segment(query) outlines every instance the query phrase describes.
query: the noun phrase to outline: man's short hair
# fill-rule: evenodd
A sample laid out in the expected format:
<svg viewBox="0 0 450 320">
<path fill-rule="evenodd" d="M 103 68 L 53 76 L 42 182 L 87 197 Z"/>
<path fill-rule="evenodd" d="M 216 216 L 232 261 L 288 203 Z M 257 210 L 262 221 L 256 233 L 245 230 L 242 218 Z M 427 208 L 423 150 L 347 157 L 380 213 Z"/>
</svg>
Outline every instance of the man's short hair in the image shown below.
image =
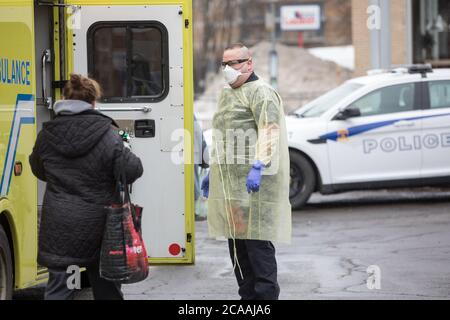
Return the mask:
<svg viewBox="0 0 450 320">
<path fill-rule="evenodd" d="M 244 49 L 242 48 L 249 49 L 242 43 L 236 42 L 238 43 L 234 43 L 227 47 L 226 47 L 224 51 L 232 50 L 237 49 Z"/>
<path fill-rule="evenodd" d="M 224 51 L 224 52 L 229 50 L 240 49 L 242 56 L 248 58 L 246 57 L 251 58 L 252 56 L 252 52 L 242 43 L 235 43 L 227 47 Z"/>
</svg>

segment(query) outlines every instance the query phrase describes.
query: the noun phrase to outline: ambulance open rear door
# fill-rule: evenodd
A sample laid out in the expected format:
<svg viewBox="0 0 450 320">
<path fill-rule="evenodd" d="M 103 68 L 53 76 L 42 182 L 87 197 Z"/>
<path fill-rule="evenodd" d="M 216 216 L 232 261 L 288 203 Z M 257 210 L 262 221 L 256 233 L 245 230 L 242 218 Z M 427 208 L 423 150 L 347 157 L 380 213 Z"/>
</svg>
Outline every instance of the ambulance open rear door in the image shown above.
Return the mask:
<svg viewBox="0 0 450 320">
<path fill-rule="evenodd" d="M 96 105 L 100 111 L 116 120 L 122 129 L 131 135 L 131 150 L 141 158 L 144 168 L 144 175 L 132 187 L 132 200 L 143 207 L 143 234 L 151 263 L 194 263 L 193 210 L 193 158 L 191 150 L 193 145 L 192 72 L 192 52 L 191 1 L 110 1 L 106 6 L 104 1 L 65 1 L 65 21 L 59 21 L 65 24 L 65 58 L 55 52 L 56 60 L 64 59 L 67 77 L 70 72 L 88 75 L 99 82 L 103 90 L 103 99 Z"/>
</svg>

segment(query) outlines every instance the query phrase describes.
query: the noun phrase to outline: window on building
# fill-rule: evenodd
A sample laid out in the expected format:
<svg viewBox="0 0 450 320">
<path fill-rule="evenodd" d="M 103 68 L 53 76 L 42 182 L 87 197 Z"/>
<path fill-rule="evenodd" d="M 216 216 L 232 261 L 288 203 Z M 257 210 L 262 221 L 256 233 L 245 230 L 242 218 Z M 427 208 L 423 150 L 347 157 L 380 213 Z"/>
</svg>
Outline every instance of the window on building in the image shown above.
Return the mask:
<svg viewBox="0 0 450 320">
<path fill-rule="evenodd" d="M 446 0 L 412 0 L 413 14 L 413 57 L 415 63 L 430 63 L 435 67 L 450 67 L 450 1 Z"/>
<path fill-rule="evenodd" d="M 387 114 L 414 110 L 415 86 L 412 82 L 407 84 L 395 85 L 379 89 L 372 92 L 361 98 L 352 104 L 351 107 L 359 108 L 361 112 L 361 116 L 367 116 Z"/>
<path fill-rule="evenodd" d="M 162 25 L 154 23 L 122 22 L 113 23 L 96 23 L 88 32 L 89 75 L 98 81 L 103 90 L 103 102 L 159 101 L 165 97 L 169 88 L 168 79 L 168 64 L 167 31 Z"/>
</svg>

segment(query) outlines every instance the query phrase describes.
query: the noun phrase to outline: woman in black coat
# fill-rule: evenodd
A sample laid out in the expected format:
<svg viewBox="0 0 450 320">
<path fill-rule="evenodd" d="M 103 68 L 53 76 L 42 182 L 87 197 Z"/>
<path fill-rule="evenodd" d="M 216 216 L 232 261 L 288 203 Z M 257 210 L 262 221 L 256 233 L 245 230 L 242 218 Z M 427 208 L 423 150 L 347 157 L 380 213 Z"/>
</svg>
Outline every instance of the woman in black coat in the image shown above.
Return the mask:
<svg viewBox="0 0 450 320">
<path fill-rule="evenodd" d="M 123 296 L 119 285 L 99 277 L 99 260 L 101 243 L 106 219 L 103 208 L 113 202 L 121 157 L 124 166 L 128 183 L 132 183 L 144 173 L 140 159 L 124 146 L 117 127 L 112 119 L 94 110 L 95 102 L 101 95 L 98 83 L 88 78 L 78 75 L 72 75 L 63 92 L 64 99 L 54 104 L 55 120 L 44 123 L 42 131 L 38 135 L 30 160 L 32 171 L 39 179 L 47 183 L 42 210 L 39 235 L 38 263 L 49 268 L 49 280 L 46 290 L 46 299 L 73 299 L 75 293 L 67 285 L 68 276 L 67 268 L 73 265 L 86 268 L 93 291 L 95 299 L 122 299 Z"/>
</svg>

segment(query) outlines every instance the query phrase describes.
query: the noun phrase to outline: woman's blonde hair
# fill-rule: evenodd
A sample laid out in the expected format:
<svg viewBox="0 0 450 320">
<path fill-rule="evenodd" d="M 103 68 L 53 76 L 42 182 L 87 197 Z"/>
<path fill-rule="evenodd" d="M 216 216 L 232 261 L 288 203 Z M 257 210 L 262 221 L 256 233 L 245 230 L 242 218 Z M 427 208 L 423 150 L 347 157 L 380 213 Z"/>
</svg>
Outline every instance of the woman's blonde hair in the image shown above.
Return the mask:
<svg viewBox="0 0 450 320">
<path fill-rule="evenodd" d="M 80 100 L 84 101 L 88 103 L 92 103 L 97 100 L 100 99 L 102 94 L 100 86 L 97 81 L 83 76 L 79 74 L 71 74 L 70 79 L 66 84 L 63 90 L 64 99 L 71 100 Z"/>
</svg>

